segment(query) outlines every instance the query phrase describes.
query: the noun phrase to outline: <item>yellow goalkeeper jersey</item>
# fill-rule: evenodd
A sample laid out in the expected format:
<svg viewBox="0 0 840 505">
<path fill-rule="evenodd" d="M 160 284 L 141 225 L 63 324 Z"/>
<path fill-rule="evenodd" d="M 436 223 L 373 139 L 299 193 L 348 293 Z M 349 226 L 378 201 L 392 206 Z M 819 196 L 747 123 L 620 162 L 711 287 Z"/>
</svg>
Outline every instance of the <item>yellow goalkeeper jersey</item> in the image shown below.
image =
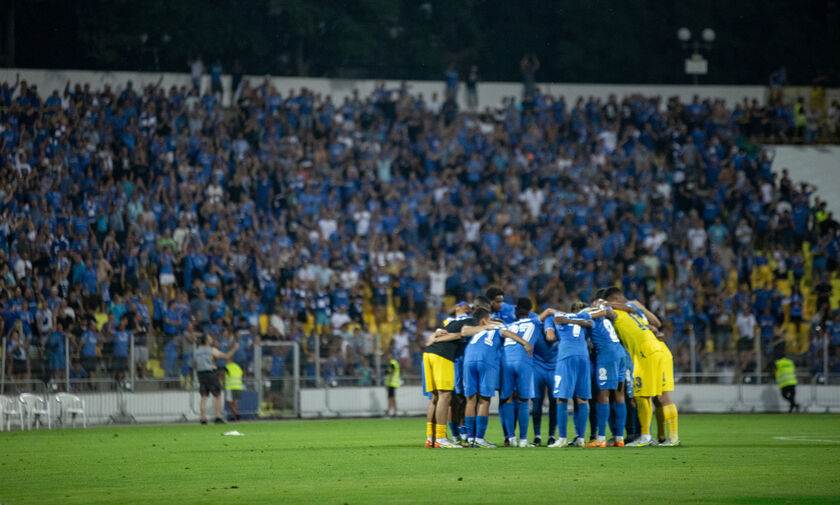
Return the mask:
<svg viewBox="0 0 840 505">
<path fill-rule="evenodd" d="M 655 352 L 660 350 L 659 344 L 660 342 L 650 328 L 643 316 L 621 310 L 615 310 L 617 318 L 614 324 L 616 330 L 621 341 L 631 356 L 635 357 L 639 356 L 644 357 Z"/>
</svg>

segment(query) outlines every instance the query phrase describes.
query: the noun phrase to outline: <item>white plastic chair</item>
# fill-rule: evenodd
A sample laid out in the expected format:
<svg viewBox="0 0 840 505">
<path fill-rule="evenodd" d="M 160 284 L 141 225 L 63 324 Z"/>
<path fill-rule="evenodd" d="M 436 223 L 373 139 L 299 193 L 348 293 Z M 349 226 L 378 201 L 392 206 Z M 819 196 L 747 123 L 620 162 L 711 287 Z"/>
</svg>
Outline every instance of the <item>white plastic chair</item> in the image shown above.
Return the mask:
<svg viewBox="0 0 840 505">
<path fill-rule="evenodd" d="M 43 418 L 46 417 L 48 429 L 51 429 L 51 420 L 49 404 L 44 398 L 28 393 L 23 393 L 18 397 L 26 418 L 26 423 L 29 429 L 32 429 L 33 423 L 37 423 L 38 429 L 43 425 Z"/>
<path fill-rule="evenodd" d="M 12 418 L 17 418 L 21 430 L 25 429 L 23 410 L 19 401 L 16 399 L 9 398 L 4 396 L 0 396 L 0 431 L 2 431 L 5 424 L 7 431 L 11 431 Z"/>
<path fill-rule="evenodd" d="M 87 428 L 87 424 L 84 401 L 78 397 L 78 396 L 66 393 L 60 393 L 55 397 L 58 405 L 58 419 L 64 426 L 65 422 L 65 415 L 70 415 L 72 419 L 72 426 L 75 427 L 76 420 L 78 415 L 81 415 L 83 422 L 83 427 Z"/>
</svg>

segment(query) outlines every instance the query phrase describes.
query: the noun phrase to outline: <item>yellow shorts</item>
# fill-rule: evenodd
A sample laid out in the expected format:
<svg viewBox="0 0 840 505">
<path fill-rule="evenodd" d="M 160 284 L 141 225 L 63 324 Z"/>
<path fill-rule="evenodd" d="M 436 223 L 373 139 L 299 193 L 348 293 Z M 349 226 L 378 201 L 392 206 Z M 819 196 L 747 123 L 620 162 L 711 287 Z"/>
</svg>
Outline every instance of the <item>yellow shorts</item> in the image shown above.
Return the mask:
<svg viewBox="0 0 840 505">
<path fill-rule="evenodd" d="M 654 352 L 647 354 L 641 354 L 633 357 L 634 367 L 634 396 L 639 397 L 651 397 L 660 395 L 663 391 L 665 358 L 664 354 L 660 349 Z"/>
<path fill-rule="evenodd" d="M 662 368 L 662 392 L 674 391 L 674 371 L 673 358 L 672 354 L 666 345 L 663 342 L 662 349 L 663 347 L 662 355 L 663 353 Z"/>
<path fill-rule="evenodd" d="M 435 354 L 427 352 L 423 354 L 423 361 L 425 380 L 425 388 L 426 392 L 441 391 L 450 391 L 454 389 L 454 362 Z"/>
</svg>

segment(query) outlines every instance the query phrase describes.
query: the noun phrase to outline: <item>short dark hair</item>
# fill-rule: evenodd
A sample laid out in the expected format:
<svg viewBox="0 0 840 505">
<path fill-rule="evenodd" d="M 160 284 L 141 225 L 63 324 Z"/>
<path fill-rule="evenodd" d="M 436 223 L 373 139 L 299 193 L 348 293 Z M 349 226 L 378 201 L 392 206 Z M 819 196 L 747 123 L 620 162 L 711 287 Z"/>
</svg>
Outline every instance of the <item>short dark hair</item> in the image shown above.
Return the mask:
<svg viewBox="0 0 840 505">
<path fill-rule="evenodd" d="M 607 299 L 612 296 L 617 294 L 622 295 L 623 293 L 621 289 L 616 286 L 611 286 L 606 288 L 605 288 L 603 293 L 602 294 L 601 298 L 606 299 Z"/>
<path fill-rule="evenodd" d="M 516 302 L 515 310 L 515 314 L 517 318 L 526 317 L 530 312 L 533 306 L 531 300 L 527 297 L 519 297 Z"/>
<path fill-rule="evenodd" d="M 571 312 L 577 313 L 578 312 L 586 308 L 588 306 L 582 301 L 576 301 L 572 303 L 570 308 Z"/>
<path fill-rule="evenodd" d="M 496 286 L 491 286 L 486 290 L 485 295 L 489 300 L 493 300 L 494 299 L 498 296 L 504 296 L 504 293 L 502 289 Z"/>
<path fill-rule="evenodd" d="M 488 308 L 481 306 L 474 310 L 472 316 L 476 321 L 480 321 L 490 316 L 490 312 Z"/>
<path fill-rule="evenodd" d="M 490 299 L 483 295 L 478 295 L 474 300 L 474 306 L 478 306 L 489 307 L 490 303 Z"/>
</svg>

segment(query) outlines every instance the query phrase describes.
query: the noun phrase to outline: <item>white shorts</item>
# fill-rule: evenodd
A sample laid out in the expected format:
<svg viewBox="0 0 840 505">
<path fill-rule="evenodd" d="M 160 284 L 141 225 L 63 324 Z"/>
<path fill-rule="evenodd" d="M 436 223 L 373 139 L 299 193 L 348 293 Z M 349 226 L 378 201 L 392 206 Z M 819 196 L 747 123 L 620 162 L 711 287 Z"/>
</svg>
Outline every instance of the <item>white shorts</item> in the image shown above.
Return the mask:
<svg viewBox="0 0 840 505">
<path fill-rule="evenodd" d="M 173 274 L 169 273 L 161 273 L 159 276 L 160 285 L 163 286 L 167 286 L 171 285 L 175 283 L 175 278 Z"/>
<path fill-rule="evenodd" d="M 148 346 L 135 346 L 134 353 L 134 361 L 143 363 L 148 362 L 149 357 Z"/>
</svg>

